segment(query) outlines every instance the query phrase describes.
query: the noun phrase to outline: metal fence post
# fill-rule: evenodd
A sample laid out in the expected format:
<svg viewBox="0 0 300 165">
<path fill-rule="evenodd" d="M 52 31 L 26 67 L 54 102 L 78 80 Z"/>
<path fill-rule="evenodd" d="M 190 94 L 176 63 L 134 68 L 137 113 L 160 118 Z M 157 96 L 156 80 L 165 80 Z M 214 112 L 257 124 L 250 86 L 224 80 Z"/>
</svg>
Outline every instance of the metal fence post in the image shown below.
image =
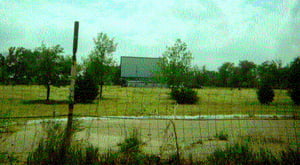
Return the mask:
<svg viewBox="0 0 300 165">
<path fill-rule="evenodd" d="M 71 143 L 72 133 L 73 116 L 74 102 L 74 95 L 76 76 L 76 56 L 78 41 L 79 22 L 75 20 L 74 29 L 73 50 L 72 62 L 71 75 L 70 93 L 69 102 L 69 109 L 67 125 L 65 132 L 65 138 L 63 142 L 61 153 L 62 158 L 63 162 L 61 163 L 65 163 L 66 161 L 67 152 Z"/>
</svg>

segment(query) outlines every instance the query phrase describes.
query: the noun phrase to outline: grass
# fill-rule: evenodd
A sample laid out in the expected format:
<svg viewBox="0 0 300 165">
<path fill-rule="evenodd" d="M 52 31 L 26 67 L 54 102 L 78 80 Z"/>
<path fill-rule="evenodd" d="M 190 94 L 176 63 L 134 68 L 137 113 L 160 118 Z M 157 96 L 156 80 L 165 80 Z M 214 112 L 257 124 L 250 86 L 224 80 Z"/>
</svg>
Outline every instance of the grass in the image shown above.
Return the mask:
<svg viewBox="0 0 300 165">
<path fill-rule="evenodd" d="M 236 144 L 227 145 L 225 149 L 218 148 L 209 156 L 208 157 L 206 163 L 209 164 L 218 164 L 222 165 L 229 164 L 242 164 L 246 165 L 259 164 L 269 165 L 278 164 L 299 164 L 300 162 L 299 153 L 299 149 L 294 149 L 288 148 L 277 155 L 273 154 L 271 151 L 264 149 L 259 149 L 261 150 L 256 152 L 251 149 L 251 147 L 247 144 L 249 143 L 244 143 L 240 144 L 238 143 L 234 143 Z"/>
<path fill-rule="evenodd" d="M 114 151 L 110 150 L 104 153 L 100 153 L 98 148 L 90 144 L 87 144 L 81 141 L 76 143 L 73 139 L 72 144 L 67 152 L 66 157 L 62 157 L 61 151 L 63 138 L 64 138 L 64 130 L 61 124 L 55 123 L 48 123 L 46 130 L 46 137 L 41 138 L 38 147 L 32 152 L 28 154 L 27 160 L 27 164 L 31 165 L 48 164 L 67 164 L 69 165 L 82 164 L 133 164 L 139 165 L 140 164 L 157 164 L 160 160 L 159 156 L 145 154 L 141 149 L 143 143 L 140 136 L 137 131 L 134 131 L 129 137 L 125 138 L 123 142 L 119 143 L 119 151 Z"/>
<path fill-rule="evenodd" d="M 220 140 L 228 140 L 229 135 L 227 135 L 229 134 L 224 131 L 222 131 L 218 133 L 215 135 L 215 139 L 216 138 Z"/>
<path fill-rule="evenodd" d="M 50 123 L 45 123 L 45 128 L 46 136 L 41 138 L 36 149 L 28 155 L 27 160 L 27 164 L 31 165 L 48 164 L 92 164 L 98 160 L 99 150 L 91 145 L 83 145 L 85 143 L 72 141 L 70 146 L 63 158 L 62 153 L 63 142 L 65 134 L 65 131 L 61 124 L 53 122 L 48 122 Z M 76 122 L 73 128 L 74 128 L 72 134 L 74 139 L 74 132 L 81 130 L 79 128 L 80 125 Z"/>
<path fill-rule="evenodd" d="M 143 150 L 143 146 L 147 144 L 142 141 L 141 135 L 136 128 L 131 134 L 118 144 L 119 148 L 117 151 L 109 150 L 101 153 L 98 148 L 92 145 L 87 141 L 75 140 L 73 139 L 71 147 L 68 151 L 67 158 L 68 161 L 62 163 L 62 159 L 60 151 L 64 134 L 64 132 L 61 124 L 55 123 L 47 123 L 45 129 L 46 133 L 46 137 L 42 137 L 37 148 L 33 152 L 29 153 L 27 160 L 27 164 L 96 164 L 113 164 L 117 165 L 122 164 L 134 164 L 138 165 L 155 164 L 222 164 L 267 164 L 299 164 L 299 149 L 293 149 L 288 146 L 283 150 L 276 154 L 265 148 L 261 148 L 257 151 L 253 150 L 249 142 L 236 143 L 228 143 L 225 147 L 216 149 L 204 159 L 195 159 L 192 154 L 188 159 L 181 156 L 179 160 L 177 155 L 172 154 L 163 159 L 161 154 L 146 154 Z M 74 132 L 78 131 L 79 125 L 77 125 Z M 5 162 L 12 161 L 4 157 Z M 7 156 L 2 153 L 2 157 Z M 1 153 L 0 155 L 0 161 L 1 159 Z"/>
<path fill-rule="evenodd" d="M 298 115 L 300 108 L 299 106 L 294 106 L 291 100 L 284 90 L 275 90 L 275 97 L 273 102 L 269 105 L 261 105 L 257 99 L 256 93 L 256 89 L 245 89 L 239 90 L 235 89 L 231 90 L 228 88 L 205 88 L 196 90 L 200 98 L 199 103 L 192 105 L 175 105 L 175 101 L 169 98 L 169 94 L 170 90 L 165 88 L 132 88 L 130 87 L 124 88 L 117 86 L 105 86 L 103 95 L 104 99 L 99 101 L 97 100 L 90 104 L 75 104 L 75 115 L 92 116 L 116 116 L 120 115 L 125 116 L 165 115 L 204 115 L 227 114 L 256 114 Z M 51 87 L 50 104 L 48 104 L 43 101 L 46 97 L 46 89 L 42 86 L 33 85 L 29 86 L 24 85 L 10 86 L 1 85 L 0 88 L 0 106 L 2 114 L 9 112 L 12 117 L 17 117 L 52 116 L 55 110 L 56 115 L 67 115 L 68 108 L 67 101 L 69 93 L 68 87 L 63 87 L 59 88 Z"/>
</svg>

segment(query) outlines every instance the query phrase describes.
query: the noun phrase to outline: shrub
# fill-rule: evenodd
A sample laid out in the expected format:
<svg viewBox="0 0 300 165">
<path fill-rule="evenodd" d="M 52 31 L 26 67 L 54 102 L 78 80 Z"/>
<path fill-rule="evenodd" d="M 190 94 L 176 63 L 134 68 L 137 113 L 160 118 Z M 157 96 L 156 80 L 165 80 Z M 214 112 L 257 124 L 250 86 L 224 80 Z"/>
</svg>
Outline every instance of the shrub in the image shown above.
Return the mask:
<svg viewBox="0 0 300 165">
<path fill-rule="evenodd" d="M 229 135 L 224 131 L 220 131 L 222 132 L 216 134 L 215 137 L 219 139 L 220 140 L 228 140 Z"/>
<path fill-rule="evenodd" d="M 159 157 L 155 155 L 149 155 L 142 152 L 141 148 L 145 143 L 142 142 L 140 135 L 139 135 L 137 130 L 135 129 L 130 135 L 129 137 L 125 138 L 126 139 L 122 142 L 118 144 L 119 148 L 119 151 L 115 152 L 111 151 L 109 151 L 105 153 L 100 156 L 100 164 L 134 164 L 138 165 L 151 164 L 161 164 L 160 161 L 161 161 L 160 157 Z"/>
<path fill-rule="evenodd" d="M 11 132 L 11 130 L 9 128 L 12 122 L 12 120 L 10 118 L 10 112 L 6 113 L 4 113 L 0 114 L 0 133 L 4 133 Z"/>
<path fill-rule="evenodd" d="M 18 160 L 16 156 L 15 157 L 14 153 L 0 152 L 0 164 L 17 164 Z"/>
<path fill-rule="evenodd" d="M 75 90 L 75 102 L 78 103 L 90 103 L 94 101 L 92 100 L 95 100 L 98 94 L 99 87 L 98 86 L 93 79 L 89 76 L 85 75 L 86 76 L 79 76 L 76 83 Z"/>
<path fill-rule="evenodd" d="M 193 104 L 197 103 L 199 99 L 197 95 L 197 92 L 190 88 L 185 87 L 182 87 L 178 88 L 173 88 L 172 87 L 171 92 L 170 94 L 172 99 L 177 100 L 175 101 L 179 104 Z"/>
<path fill-rule="evenodd" d="M 207 157 L 207 161 L 206 164 L 243 164 L 247 165 L 258 164 L 270 165 L 275 164 L 299 164 L 300 159 L 299 156 L 299 150 L 296 149 L 296 150 L 289 148 L 286 151 L 284 150 L 278 155 L 273 154 L 270 150 L 267 150 L 262 148 L 258 151 L 254 151 L 250 149 L 248 143 L 236 144 L 238 143 L 231 145 L 227 145 L 225 149 L 221 149 L 219 148 L 214 151 L 211 155 Z"/>
<path fill-rule="evenodd" d="M 298 88 L 293 88 L 289 90 L 289 94 L 295 105 L 300 105 L 300 87 L 296 87 Z"/>
<path fill-rule="evenodd" d="M 267 85 L 263 85 L 258 89 L 257 94 L 258 99 L 261 104 L 265 104 L 269 105 L 273 100 L 275 95 L 273 89 L 272 90 L 271 86 Z"/>
<path fill-rule="evenodd" d="M 288 148 L 286 151 L 282 151 L 281 154 L 281 159 L 282 163 L 287 164 L 300 164 L 300 150 L 299 148 L 297 149 Z"/>
<path fill-rule="evenodd" d="M 289 85 L 288 85 L 290 90 L 289 91 L 290 96 L 293 101 L 296 105 L 300 105 L 300 72 L 300 57 L 297 57 L 291 64 L 288 79 Z"/>
<path fill-rule="evenodd" d="M 39 143 L 37 148 L 32 152 L 31 152 L 27 158 L 27 164 L 31 165 L 50 164 L 95 164 L 99 159 L 99 154 L 98 149 L 90 145 L 86 146 L 80 143 L 76 143 L 72 142 L 72 144 L 68 150 L 67 149 L 66 157 L 62 157 L 62 150 L 65 130 L 63 129 L 61 124 L 57 123 L 47 123 L 45 130 L 46 130 L 46 137 L 42 138 Z M 78 126 L 75 122 L 74 128 L 72 134 L 79 130 Z"/>
<path fill-rule="evenodd" d="M 245 144 L 236 144 L 229 146 L 229 145 L 224 149 L 216 149 L 213 153 L 212 155 L 207 158 L 208 162 L 212 164 L 249 164 L 250 161 L 253 160 L 253 154 L 251 151 L 249 146 Z"/>
</svg>

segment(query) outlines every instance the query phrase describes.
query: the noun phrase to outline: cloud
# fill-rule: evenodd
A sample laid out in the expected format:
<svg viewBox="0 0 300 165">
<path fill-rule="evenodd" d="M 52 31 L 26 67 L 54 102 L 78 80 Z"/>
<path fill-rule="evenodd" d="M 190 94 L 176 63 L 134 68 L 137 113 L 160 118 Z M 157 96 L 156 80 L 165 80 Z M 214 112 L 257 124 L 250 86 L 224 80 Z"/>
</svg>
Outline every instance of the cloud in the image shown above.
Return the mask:
<svg viewBox="0 0 300 165">
<path fill-rule="evenodd" d="M 191 0 L 187 1 L 183 0 L 115 0 L 99 1 L 95 0 L 87 1 L 74 0 L 70 1 L 53 1 L 39 0 L 33 1 L 1 0 L 0 5 L 0 38 L 1 42 L 0 52 L 5 52 L 11 46 L 21 46 L 32 49 L 44 42 L 49 45 L 61 44 L 65 49 L 66 54 L 72 54 L 73 21 L 80 21 L 79 47 L 78 52 L 78 57 L 86 57 L 93 47 L 93 38 L 100 32 L 106 32 L 118 42 L 118 48 L 115 54 L 116 58 L 127 55 L 136 56 L 160 56 L 165 49 L 167 45 L 172 45 L 178 37 L 186 42 L 195 57 L 194 64 L 205 65 L 210 69 L 216 69 L 223 63 L 227 61 L 236 62 L 246 59 L 260 63 L 266 60 L 279 59 L 289 62 L 298 55 L 300 39 L 299 0 Z"/>
</svg>

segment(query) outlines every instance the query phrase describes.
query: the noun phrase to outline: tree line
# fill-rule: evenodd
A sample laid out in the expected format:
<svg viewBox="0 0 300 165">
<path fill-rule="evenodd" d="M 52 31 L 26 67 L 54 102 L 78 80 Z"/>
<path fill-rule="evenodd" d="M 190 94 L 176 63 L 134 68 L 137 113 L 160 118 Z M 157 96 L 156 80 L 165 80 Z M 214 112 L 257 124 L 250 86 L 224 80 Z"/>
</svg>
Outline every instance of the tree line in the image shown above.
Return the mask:
<svg viewBox="0 0 300 165">
<path fill-rule="evenodd" d="M 201 68 L 197 67 L 197 66 L 190 69 L 189 76 L 191 78 L 189 82 L 187 82 L 187 86 L 193 87 L 198 88 L 196 87 L 207 86 L 225 87 L 238 88 L 255 88 L 263 84 L 268 84 L 274 88 L 280 89 L 284 89 L 288 88 L 288 77 L 290 69 L 289 68 L 290 65 L 283 66 L 281 61 L 276 61 L 274 60 L 270 61 L 266 61 L 261 64 L 255 64 L 254 62 L 246 60 L 242 60 L 236 65 L 231 62 L 225 62 L 219 67 L 217 71 L 213 71 L 207 70 L 205 66 Z"/>
<path fill-rule="evenodd" d="M 191 67 L 191 62 L 193 58 L 192 54 L 188 49 L 187 44 L 179 39 L 177 39 L 174 45 L 168 46 L 166 51 L 163 54 L 159 64 L 161 71 L 157 75 L 158 80 L 168 85 L 171 90 L 171 98 L 173 98 L 179 103 L 193 104 L 197 102 L 198 98 L 196 92 L 191 88 L 200 88 L 203 86 L 212 86 L 238 88 L 257 88 L 259 89 L 257 93 L 259 101 L 263 104 L 268 104 L 272 102 L 274 97 L 274 88 L 284 89 L 288 89 L 288 92 L 295 104 L 300 105 L 300 57 L 295 58 L 289 65 L 283 66 L 281 61 L 266 61 L 259 65 L 258 65 L 253 62 L 245 60 L 240 62 L 236 67 L 234 63 L 228 62 L 223 63 L 218 69 L 218 71 L 210 71 L 206 70 L 205 66 L 200 69 L 197 67 Z M 189 100 L 195 100 L 192 102 Z"/>
<path fill-rule="evenodd" d="M 46 100 L 49 101 L 50 97 L 51 86 L 57 86 L 55 87 L 65 86 L 70 84 L 70 75 L 72 63 L 72 56 L 64 54 L 64 49 L 59 45 L 47 47 L 44 43 L 42 45 L 32 50 L 22 47 L 10 47 L 6 56 L 0 54 L 0 84 L 7 85 L 44 85 L 47 90 Z M 111 55 L 117 49 L 113 39 L 109 38 L 105 33 L 99 33 L 98 36 L 94 39 L 95 47 L 83 61 L 84 62 L 76 66 L 78 76 L 88 75 L 92 79 L 101 86 L 101 91 L 104 84 L 120 84 L 120 68 L 115 63 Z"/>
<path fill-rule="evenodd" d="M 245 60 L 240 62 L 236 65 L 231 62 L 225 62 L 215 71 L 207 70 L 205 66 L 201 67 L 191 65 L 192 58 L 192 54 L 188 49 L 186 43 L 178 39 L 174 45 L 168 47 L 163 54 L 162 59 L 159 65 L 161 69 L 159 74 L 157 74 L 156 79 L 171 86 L 179 86 L 181 85 L 193 88 L 199 88 L 203 86 L 229 87 L 232 88 L 252 88 L 260 86 L 260 84 L 267 84 L 275 88 L 286 89 L 290 87 L 289 79 L 292 72 L 290 66 L 296 61 L 284 66 L 281 61 L 266 61 L 261 64 L 255 64 L 254 62 Z M 32 50 L 22 47 L 10 47 L 7 56 L 0 54 L 0 83 L 5 84 L 33 84 L 44 85 L 47 89 L 47 100 L 49 100 L 51 86 L 60 86 L 69 85 L 71 65 L 71 56 L 64 55 L 64 49 L 59 45 L 48 47 L 44 44 Z M 113 53 L 116 51 L 117 45 L 114 40 L 104 33 L 99 33 L 94 40 L 95 47 L 77 68 L 79 75 L 88 75 L 100 85 L 100 98 L 103 84 L 110 84 L 117 85 L 121 84 L 120 75 L 120 68 L 113 59 Z"/>
<path fill-rule="evenodd" d="M 164 82 L 170 86 L 170 87 L 183 86 L 194 88 L 200 88 L 203 86 L 230 87 L 233 88 L 254 88 L 258 87 L 262 84 L 267 84 L 275 88 L 281 89 L 285 89 L 289 87 L 289 76 L 291 71 L 290 67 L 293 62 L 290 64 L 283 66 L 282 62 L 278 60 L 266 61 L 261 64 L 255 64 L 254 62 L 246 60 L 240 61 L 237 66 L 231 62 L 226 62 L 221 65 L 216 71 L 207 70 L 205 66 L 201 67 L 190 65 L 193 58 L 192 53 L 188 49 L 187 44 L 179 39 L 177 39 L 174 45 L 168 46 L 166 51 L 163 54 L 162 59 L 159 64 L 161 71 L 157 75 L 160 82 Z"/>
</svg>

